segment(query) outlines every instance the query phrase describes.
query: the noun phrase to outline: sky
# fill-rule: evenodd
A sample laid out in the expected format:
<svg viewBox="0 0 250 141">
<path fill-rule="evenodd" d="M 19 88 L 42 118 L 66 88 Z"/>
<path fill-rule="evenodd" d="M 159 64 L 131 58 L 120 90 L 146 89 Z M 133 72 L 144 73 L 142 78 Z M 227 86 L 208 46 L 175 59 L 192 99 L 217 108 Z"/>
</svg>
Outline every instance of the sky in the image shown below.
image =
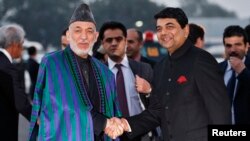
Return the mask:
<svg viewBox="0 0 250 141">
<path fill-rule="evenodd" d="M 233 11 L 236 12 L 237 16 L 242 19 L 249 18 L 250 18 L 250 0 L 209 0 L 207 1 L 213 3 L 218 4 L 222 7 L 229 11 Z M 178 0 L 150 0 L 155 2 L 163 4 L 168 4 L 166 5 L 171 6 L 176 7 L 180 5 Z"/>
</svg>

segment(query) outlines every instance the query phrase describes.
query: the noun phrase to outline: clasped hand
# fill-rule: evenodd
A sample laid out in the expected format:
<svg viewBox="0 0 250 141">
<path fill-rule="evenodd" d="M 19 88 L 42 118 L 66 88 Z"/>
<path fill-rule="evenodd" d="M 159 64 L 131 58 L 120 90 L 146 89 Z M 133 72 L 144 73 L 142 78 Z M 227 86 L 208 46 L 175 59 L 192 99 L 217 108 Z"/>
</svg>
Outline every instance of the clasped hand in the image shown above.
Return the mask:
<svg viewBox="0 0 250 141">
<path fill-rule="evenodd" d="M 105 130 L 105 134 L 109 136 L 110 138 L 115 139 L 119 136 L 123 134 L 124 132 L 129 130 L 128 124 L 126 120 L 127 119 L 121 118 L 123 119 L 116 118 L 118 117 L 112 117 L 114 118 L 107 119 L 107 123 L 104 132 Z"/>
</svg>

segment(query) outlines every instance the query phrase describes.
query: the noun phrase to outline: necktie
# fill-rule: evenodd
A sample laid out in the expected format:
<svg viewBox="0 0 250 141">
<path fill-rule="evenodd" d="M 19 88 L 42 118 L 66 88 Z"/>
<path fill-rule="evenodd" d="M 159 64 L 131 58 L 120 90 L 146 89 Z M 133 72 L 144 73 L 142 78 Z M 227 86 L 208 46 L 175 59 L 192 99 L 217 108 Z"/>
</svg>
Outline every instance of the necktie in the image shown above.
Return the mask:
<svg viewBox="0 0 250 141">
<path fill-rule="evenodd" d="M 123 116 L 129 116 L 128 108 L 127 103 L 126 91 L 125 90 L 124 79 L 121 67 L 123 65 L 119 64 L 116 64 L 115 66 L 118 70 L 117 74 L 116 75 L 116 82 L 118 97 L 119 103 Z"/>
<path fill-rule="evenodd" d="M 228 94 L 232 103 L 234 96 L 234 94 L 235 85 L 236 79 L 235 72 L 236 71 L 232 70 L 232 74 L 228 82 L 227 87 Z"/>
</svg>

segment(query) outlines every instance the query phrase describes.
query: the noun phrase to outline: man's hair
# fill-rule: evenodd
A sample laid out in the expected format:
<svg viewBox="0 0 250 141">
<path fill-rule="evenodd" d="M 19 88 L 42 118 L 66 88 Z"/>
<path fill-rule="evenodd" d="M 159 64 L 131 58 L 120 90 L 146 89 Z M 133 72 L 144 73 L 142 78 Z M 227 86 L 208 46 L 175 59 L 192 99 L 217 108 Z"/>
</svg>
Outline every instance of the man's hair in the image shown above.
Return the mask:
<svg viewBox="0 0 250 141">
<path fill-rule="evenodd" d="M 36 48 L 37 47 L 32 46 L 30 47 L 29 47 L 27 51 L 28 51 L 28 55 L 30 56 L 35 55 L 37 51 Z"/>
<path fill-rule="evenodd" d="M 186 15 L 182 9 L 180 8 L 179 8 L 168 7 L 164 9 L 155 15 L 154 18 L 156 20 L 160 18 L 172 18 L 176 19 L 178 23 L 179 23 L 182 28 L 184 28 L 188 23 L 188 19 Z"/>
<path fill-rule="evenodd" d="M 61 34 L 61 36 L 66 36 L 66 32 L 68 31 L 68 28 L 65 28 Z"/>
<path fill-rule="evenodd" d="M 16 43 L 22 43 L 24 40 L 25 32 L 23 28 L 19 25 L 15 24 L 8 24 L 10 25 L 5 25 L 1 27 L 0 28 L 0 44 L 1 48 L 8 48 L 11 44 Z"/>
<path fill-rule="evenodd" d="M 202 41 L 204 39 L 204 35 L 205 33 L 203 29 L 203 28 L 196 24 L 192 23 L 190 23 L 189 26 L 189 34 L 188 38 L 194 45 L 199 37 L 200 38 L 201 38 Z"/>
<path fill-rule="evenodd" d="M 137 32 L 138 36 L 138 41 L 141 42 L 143 41 L 143 33 L 140 31 L 136 29 L 134 30 Z"/>
<path fill-rule="evenodd" d="M 126 28 L 122 23 L 114 21 L 110 21 L 105 23 L 101 26 L 101 27 L 99 31 L 99 36 L 100 40 L 103 40 L 104 36 L 104 32 L 109 29 L 113 29 L 112 30 L 116 29 L 120 29 L 122 31 L 125 38 L 127 37 L 127 33 Z"/>
<path fill-rule="evenodd" d="M 246 33 L 248 37 L 248 42 L 250 45 L 250 24 L 246 26 L 245 29 Z"/>
<path fill-rule="evenodd" d="M 243 37 L 243 40 L 245 44 L 248 42 L 248 38 L 246 33 L 244 29 L 241 27 L 237 25 L 233 25 L 226 27 L 223 34 L 223 44 L 225 44 L 225 38 L 234 36 Z"/>
<path fill-rule="evenodd" d="M 136 32 L 138 37 L 137 38 L 138 41 L 141 42 L 143 41 L 143 33 L 137 29 L 135 28 L 131 28 L 127 30 L 131 30 L 135 32 Z"/>
</svg>

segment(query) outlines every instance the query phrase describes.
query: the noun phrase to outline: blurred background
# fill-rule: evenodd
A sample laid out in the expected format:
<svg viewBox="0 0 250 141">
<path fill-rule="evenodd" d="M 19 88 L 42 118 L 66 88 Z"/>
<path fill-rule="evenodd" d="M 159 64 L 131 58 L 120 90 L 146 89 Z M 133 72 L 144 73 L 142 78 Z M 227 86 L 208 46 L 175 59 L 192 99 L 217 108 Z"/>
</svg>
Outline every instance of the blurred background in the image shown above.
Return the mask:
<svg viewBox="0 0 250 141">
<path fill-rule="evenodd" d="M 195 23 L 202 26 L 205 30 L 205 49 L 211 53 L 216 58 L 218 62 L 224 59 L 223 58 L 224 48 L 222 42 L 222 35 L 224 28 L 230 25 L 239 25 L 244 28 L 247 24 L 250 24 L 250 12 L 249 8 L 250 4 L 250 0 L 69 0 L 0 0 L 0 26 L 11 23 L 17 23 L 24 27 L 26 34 L 26 40 L 24 44 L 25 49 L 31 46 L 36 46 L 38 52 L 37 59 L 39 62 L 45 53 L 61 49 L 61 35 L 64 30 L 68 26 L 68 22 L 73 11 L 77 4 L 84 2 L 89 4 L 95 17 L 98 30 L 103 23 L 110 20 L 114 20 L 122 22 L 127 28 L 131 28 L 135 27 L 143 32 L 151 31 L 155 31 L 154 14 L 158 12 L 166 6 L 181 7 L 186 13 L 189 18 L 189 22 Z M 28 123 L 24 118 L 20 117 L 19 136 L 19 141 L 23 141 L 27 140 L 28 130 Z M 24 61 L 28 58 L 26 50 L 24 52 L 23 57 Z M 147 53 L 142 49 L 142 54 L 144 55 Z M 157 42 L 155 34 L 153 39 Z M 167 53 L 162 50 L 161 49 L 162 54 Z"/>
<path fill-rule="evenodd" d="M 237 24 L 243 26 L 243 27 L 250 23 L 250 12 L 249 8 L 250 2 L 246 0 L 189 0 L 116 0 L 54 0 L 55 1 L 47 0 L 0 0 L 0 25 L 11 23 L 17 23 L 23 26 L 27 34 L 27 40 L 25 44 L 27 47 L 31 44 L 36 44 L 40 52 L 44 51 L 49 52 L 55 50 L 60 49 L 60 37 L 63 30 L 68 26 L 68 22 L 75 6 L 80 2 L 84 2 L 89 4 L 95 16 L 98 29 L 105 21 L 112 20 L 116 20 L 125 24 L 127 28 L 135 27 L 142 31 L 153 30 L 155 29 L 153 15 L 164 7 L 169 6 L 180 7 L 184 9 L 190 20 L 190 21 L 205 27 L 205 48 L 218 58 L 223 50 L 222 45 L 222 34 L 225 27 L 232 24 Z M 43 55 L 40 55 L 39 61 Z"/>
<path fill-rule="evenodd" d="M 48 51 L 56 50 L 60 48 L 60 37 L 63 30 L 68 26 L 68 22 L 75 6 L 80 2 L 84 2 L 89 4 L 95 16 L 98 30 L 102 23 L 109 20 L 116 20 L 125 24 L 127 28 L 135 27 L 143 32 L 147 30 L 155 30 L 153 15 L 166 6 L 182 7 L 187 14 L 191 22 L 201 25 L 205 28 L 205 32 L 206 47 L 212 47 L 216 46 L 218 49 L 222 44 L 222 34 L 225 27 L 231 24 L 237 24 L 243 26 L 243 27 L 250 23 L 250 12 L 249 8 L 250 2 L 249 0 L 177 0 L 70 0 L 72 1 L 64 0 L 0 0 L 0 25 L 11 23 L 17 23 L 23 26 L 26 32 L 27 42 L 32 41 L 38 42 L 41 50 Z"/>
</svg>

